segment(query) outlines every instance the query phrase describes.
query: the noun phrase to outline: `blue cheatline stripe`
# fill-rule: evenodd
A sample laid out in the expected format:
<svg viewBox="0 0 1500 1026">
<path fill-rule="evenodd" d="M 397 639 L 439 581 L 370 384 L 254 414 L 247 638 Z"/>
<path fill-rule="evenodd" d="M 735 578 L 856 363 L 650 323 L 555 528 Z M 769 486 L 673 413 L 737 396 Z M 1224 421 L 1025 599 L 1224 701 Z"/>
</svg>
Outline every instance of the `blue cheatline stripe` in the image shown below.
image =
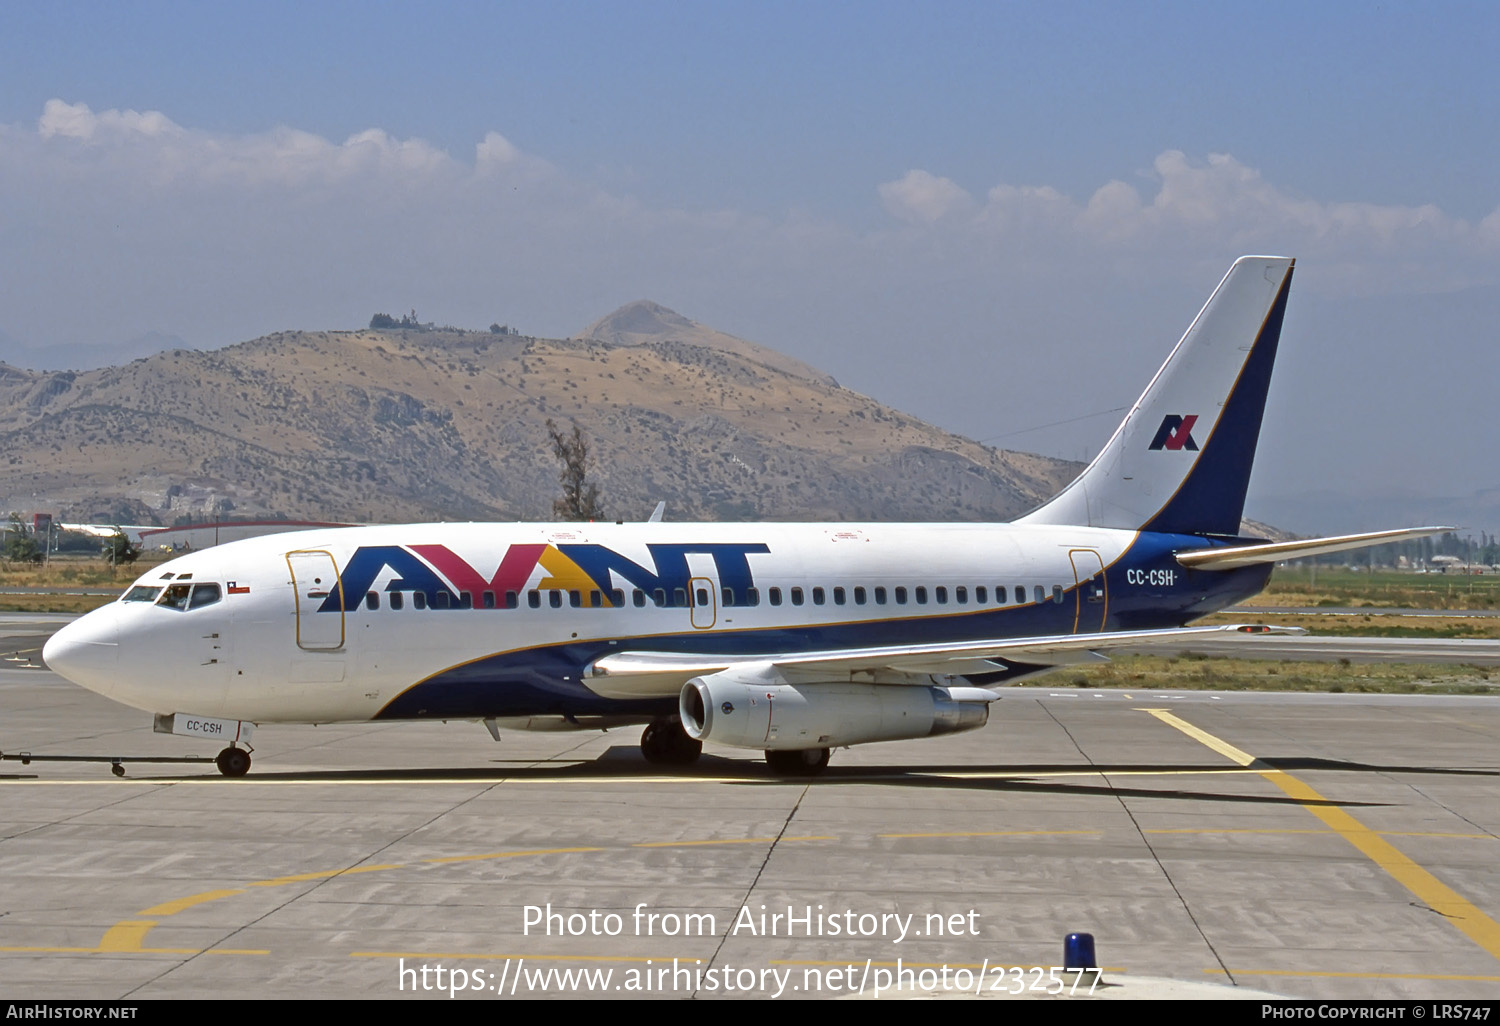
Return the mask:
<svg viewBox="0 0 1500 1026">
<path fill-rule="evenodd" d="M 794 652 L 1071 633 L 1077 605 L 1073 586 L 1062 604 L 1049 602 L 962 612 L 954 604 L 938 607 L 944 614 L 901 619 L 715 632 L 693 631 L 683 620 L 681 632 L 647 637 L 575 641 L 501 652 L 445 669 L 413 685 L 383 708 L 376 718 L 387 719 L 552 715 L 670 715 L 676 711 L 676 700 L 625 701 L 600 698 L 579 681 L 583 668 L 602 655 L 637 650 L 714 655 L 774 656 Z M 1178 565 L 1172 553 L 1212 544 L 1191 536 L 1139 535 L 1128 551 L 1105 571 L 1109 598 L 1106 631 L 1173 627 L 1253 595 L 1263 586 L 1268 567 L 1230 571 L 1191 571 Z M 1130 582 L 1127 572 L 1155 569 L 1173 573 L 1172 585 L 1147 586 Z M 474 614 L 435 612 L 434 617 L 508 615 L 489 611 Z M 608 618 L 610 610 L 597 610 L 588 615 Z"/>
</svg>

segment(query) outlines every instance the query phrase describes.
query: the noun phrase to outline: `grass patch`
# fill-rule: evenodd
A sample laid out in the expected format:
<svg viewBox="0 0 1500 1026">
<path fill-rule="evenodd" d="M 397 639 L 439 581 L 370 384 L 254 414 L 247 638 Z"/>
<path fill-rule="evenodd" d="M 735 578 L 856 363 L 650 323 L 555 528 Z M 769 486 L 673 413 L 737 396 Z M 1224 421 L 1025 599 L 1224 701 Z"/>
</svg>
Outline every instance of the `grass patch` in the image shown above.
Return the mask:
<svg viewBox="0 0 1500 1026">
<path fill-rule="evenodd" d="M 1039 677 L 1022 685 L 1043 688 L 1063 686 L 1151 691 L 1160 689 L 1246 691 L 1500 695 L 1500 670 L 1464 665 L 1412 664 L 1387 663 L 1351 665 L 1347 659 L 1336 662 L 1279 662 L 1189 654 L 1178 656 L 1121 655 L 1108 664 L 1070 668 L 1065 674 Z"/>
<path fill-rule="evenodd" d="M 1308 565 L 1292 565 L 1275 569 L 1265 591 L 1251 601 L 1256 604 L 1309 607 L 1322 606 L 1458 610 L 1487 610 L 1500 608 L 1500 574 L 1477 575 L 1420 573 L 1389 570 L 1353 570 L 1346 568 L 1318 567 L 1315 576 Z"/>
</svg>

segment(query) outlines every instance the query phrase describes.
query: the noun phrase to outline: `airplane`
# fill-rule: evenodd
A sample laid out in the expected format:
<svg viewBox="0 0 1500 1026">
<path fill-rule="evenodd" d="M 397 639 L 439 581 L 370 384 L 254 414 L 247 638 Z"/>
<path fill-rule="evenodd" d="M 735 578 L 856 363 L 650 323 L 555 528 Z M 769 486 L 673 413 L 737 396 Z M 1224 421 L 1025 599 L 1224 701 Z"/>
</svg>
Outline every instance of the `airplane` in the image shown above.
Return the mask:
<svg viewBox="0 0 1500 1026">
<path fill-rule="evenodd" d="M 773 772 L 807 775 L 825 768 L 831 748 L 973 730 L 987 723 L 996 686 L 1072 664 L 1102 661 L 1114 649 L 1180 648 L 1196 639 L 1303 632 L 1261 625 L 1188 626 L 1263 589 L 1274 562 L 1438 533 L 1435 527 L 1276 543 L 1240 536 L 1241 518 L 1295 262 L 1288 257 L 1248 256 L 1236 261 L 1098 456 L 1059 495 L 1012 523 L 670 523 L 444 523 L 346 527 L 237 541 L 172 560 L 143 574 L 119 599 L 61 629 L 43 648 L 46 665 L 81 686 L 154 715 L 157 731 L 227 740 L 216 762 L 224 776 L 242 776 L 250 767 L 249 733 L 259 724 L 402 720 L 480 720 L 498 741 L 500 728 L 574 730 L 645 724 L 640 751 L 653 764 L 690 765 L 708 743 L 762 751 Z"/>
</svg>

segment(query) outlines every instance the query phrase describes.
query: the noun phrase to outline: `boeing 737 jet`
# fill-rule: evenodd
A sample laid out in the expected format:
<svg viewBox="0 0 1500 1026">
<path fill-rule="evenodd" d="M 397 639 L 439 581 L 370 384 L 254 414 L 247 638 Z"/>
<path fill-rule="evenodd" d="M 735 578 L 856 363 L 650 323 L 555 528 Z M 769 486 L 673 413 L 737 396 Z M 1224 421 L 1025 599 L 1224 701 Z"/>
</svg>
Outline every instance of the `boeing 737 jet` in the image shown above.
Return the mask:
<svg viewBox="0 0 1500 1026">
<path fill-rule="evenodd" d="M 692 763 L 706 742 L 762 751 L 778 772 L 816 772 L 834 747 L 945 734 L 983 726 L 997 694 L 990 688 L 1122 648 L 1178 647 L 1204 634 L 1269 633 L 1274 628 L 1187 626 L 1263 589 L 1275 561 L 1430 534 L 1435 528 L 1272 544 L 1240 536 L 1241 517 L 1294 267 L 1289 258 L 1250 256 L 1237 260 L 1096 459 L 1058 496 L 1015 522 L 1001 524 L 455 523 L 339 528 L 249 539 L 186 555 L 149 571 L 114 602 L 63 628 L 44 647 L 45 663 L 71 681 L 156 716 L 157 730 L 229 741 L 217 764 L 230 777 L 249 770 L 249 733 L 256 724 L 384 720 L 477 720 L 490 729 L 571 730 L 645 724 L 640 748 L 652 763 Z"/>
</svg>

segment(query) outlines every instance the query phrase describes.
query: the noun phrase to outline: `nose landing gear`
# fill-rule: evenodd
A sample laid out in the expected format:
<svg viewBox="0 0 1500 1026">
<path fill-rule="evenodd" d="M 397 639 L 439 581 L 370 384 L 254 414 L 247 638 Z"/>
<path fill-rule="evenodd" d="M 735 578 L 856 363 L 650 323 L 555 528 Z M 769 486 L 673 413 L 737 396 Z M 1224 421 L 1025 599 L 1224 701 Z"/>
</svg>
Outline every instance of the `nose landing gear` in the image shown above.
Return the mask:
<svg viewBox="0 0 1500 1026">
<path fill-rule="evenodd" d="M 215 763 L 221 774 L 227 777 L 241 777 L 247 773 L 251 765 L 250 752 L 235 747 L 231 745 L 220 752 L 216 758 Z"/>
</svg>

